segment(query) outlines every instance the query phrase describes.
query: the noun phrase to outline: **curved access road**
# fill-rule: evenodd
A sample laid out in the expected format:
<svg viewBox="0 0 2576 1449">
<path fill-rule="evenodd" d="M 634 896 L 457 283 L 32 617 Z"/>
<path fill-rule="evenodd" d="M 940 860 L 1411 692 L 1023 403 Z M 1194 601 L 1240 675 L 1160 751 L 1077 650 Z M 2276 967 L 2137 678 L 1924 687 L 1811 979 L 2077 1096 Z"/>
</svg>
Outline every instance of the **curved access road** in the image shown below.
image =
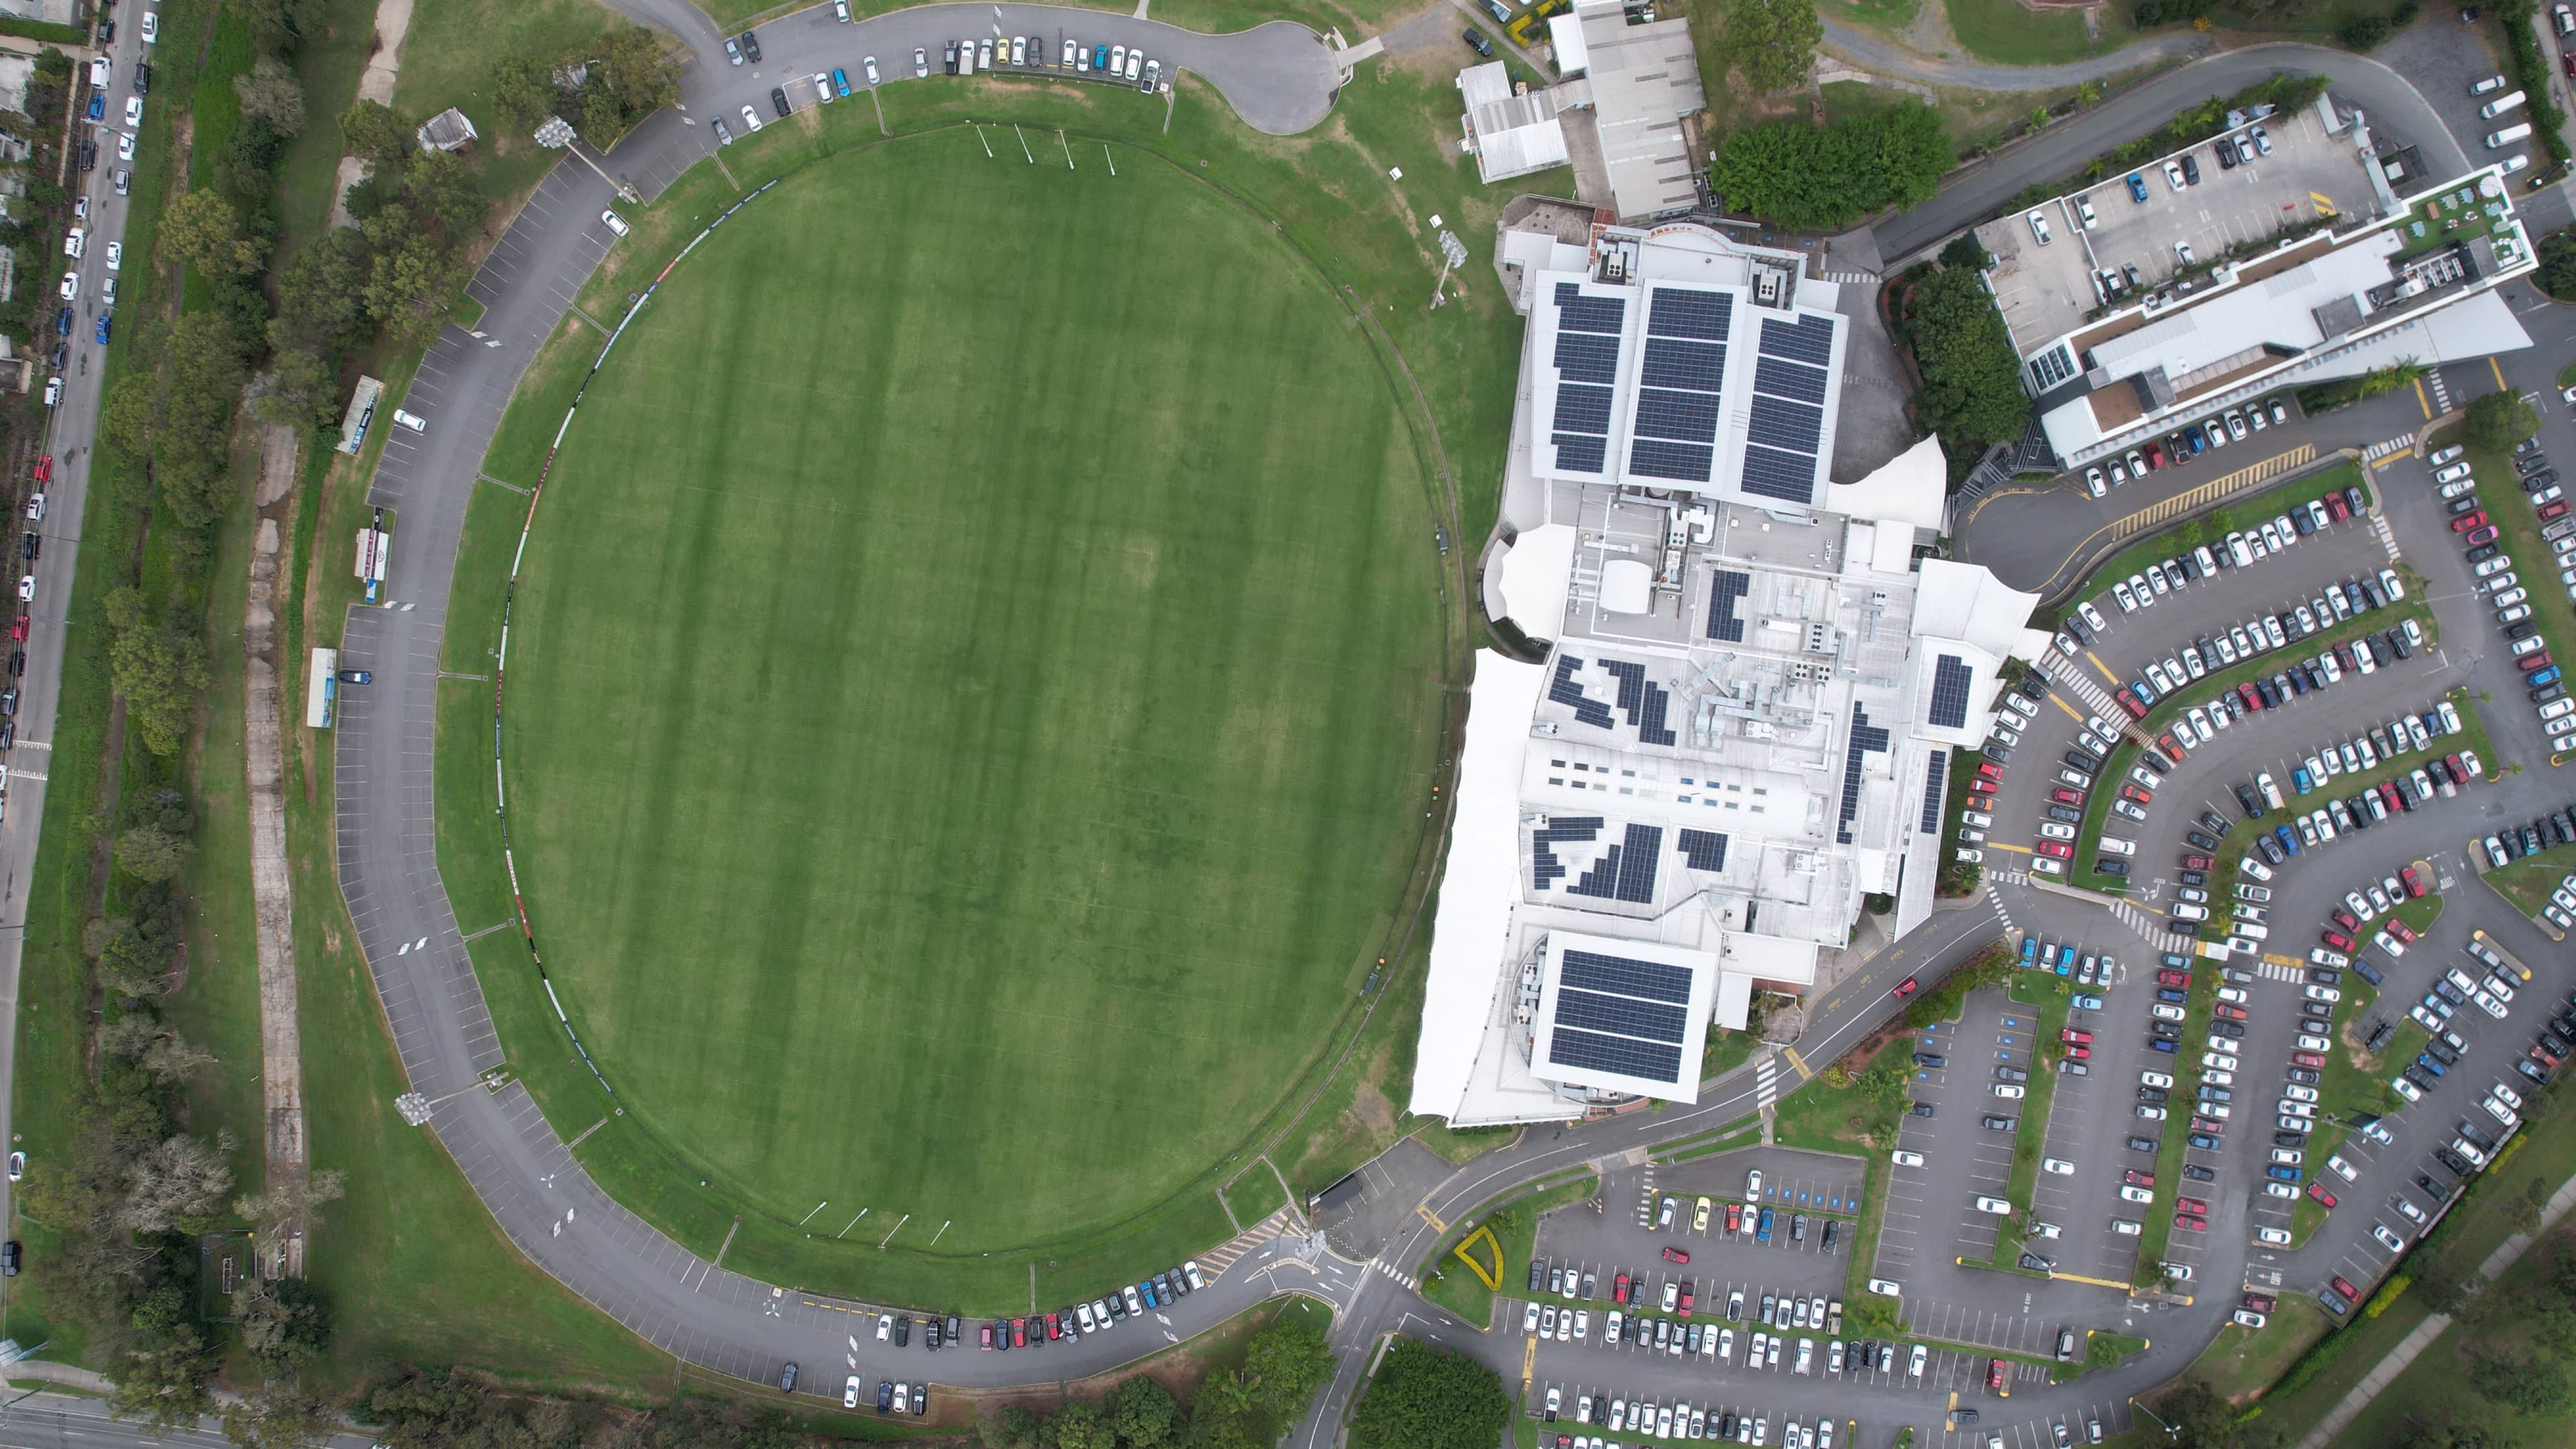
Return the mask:
<svg viewBox="0 0 2576 1449">
<path fill-rule="evenodd" d="M 2208 57 L 2126 89 L 2096 106 L 1960 171 L 1932 201 L 1877 223 L 1872 231 L 1891 272 L 1912 255 L 1997 213 L 2029 183 L 2074 174 L 2087 160 L 2135 137 L 2151 133 L 2184 107 L 2237 91 L 2276 74 L 2322 74 L 2337 96 L 2362 110 L 2373 128 L 2417 145 L 2436 175 L 2457 176 L 2469 168 L 2466 154 L 2436 110 L 2404 75 L 2369 57 L 2317 46 L 2284 42 L 2253 46 Z M 1990 82 L 1943 80 L 1935 73 L 1948 65 L 1893 51 L 1885 69 L 1895 75 L 1978 88 L 2025 88 L 2016 78 L 2037 74 L 2041 68 L 1977 67 L 2004 78 Z"/>
<path fill-rule="evenodd" d="M 2192 59 L 2216 53 L 2219 44 L 2209 36 L 2187 32 L 2152 37 L 2101 55 L 2055 64 L 2022 66 L 1926 55 L 1876 33 L 1820 15 L 1824 49 L 1866 71 L 1943 87 L 2003 94 L 2060 90 L 2180 59 Z"/>
</svg>

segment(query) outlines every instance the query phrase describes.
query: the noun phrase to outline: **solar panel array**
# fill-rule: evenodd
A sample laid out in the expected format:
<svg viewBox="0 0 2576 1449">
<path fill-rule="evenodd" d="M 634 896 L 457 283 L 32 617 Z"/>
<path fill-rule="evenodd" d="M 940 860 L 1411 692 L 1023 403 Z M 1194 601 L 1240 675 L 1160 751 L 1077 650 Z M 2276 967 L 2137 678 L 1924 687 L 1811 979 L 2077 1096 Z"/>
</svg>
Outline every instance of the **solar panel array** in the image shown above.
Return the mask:
<svg viewBox="0 0 2576 1449">
<path fill-rule="evenodd" d="M 1864 705 L 1855 700 L 1837 828 L 1837 843 L 1851 843 L 1854 838 L 1851 827 L 1860 805 L 1859 787 L 1866 753 L 1887 751 L 1892 737 L 1889 729 L 1871 725 Z"/>
<path fill-rule="evenodd" d="M 1567 875 L 1570 869 L 1555 857 L 1550 848 L 1558 843 L 1588 843 L 1596 840 L 1605 823 L 1602 817 L 1552 818 L 1549 826 L 1533 831 L 1533 891 L 1548 890 L 1552 882 Z"/>
<path fill-rule="evenodd" d="M 1578 721 L 1606 729 L 1613 728 L 1614 720 L 1609 709 L 1586 695 L 1581 685 L 1573 680 L 1573 673 L 1583 667 L 1583 659 L 1560 653 L 1559 662 L 1549 690 L 1549 700 L 1571 706 Z"/>
<path fill-rule="evenodd" d="M 1958 656 L 1943 654 L 1935 659 L 1933 686 L 1927 720 L 1935 727 L 1956 729 L 1964 727 L 1974 675 L 1972 669 Z"/>
<path fill-rule="evenodd" d="M 1813 502 L 1835 326 L 1830 318 L 1802 315 L 1793 320 L 1767 317 L 1762 320 L 1748 425 L 1742 486 L 1745 492 L 1801 504 Z"/>
<path fill-rule="evenodd" d="M 1610 1072 L 1642 1080 L 1678 1085 L 1683 1070 L 1682 1047 L 1687 1038 L 1692 979 L 1687 969 L 1588 951 L 1567 950 L 1561 962 L 1552 1032 L 1544 1056 L 1551 1064 Z"/>
<path fill-rule="evenodd" d="M 1677 735 L 1667 725 L 1670 696 L 1666 690 L 1650 682 L 1646 685 L 1639 730 L 1640 741 L 1647 744 L 1669 746 L 1677 744 Z"/>
<path fill-rule="evenodd" d="M 1642 904 L 1653 904 L 1663 827 L 1629 823 L 1622 843 L 1611 845 L 1600 861 L 1567 889 L 1570 894 Z"/>
<path fill-rule="evenodd" d="M 1653 288 L 1627 467 L 1633 474 L 1703 484 L 1712 478 L 1728 337 L 1735 298 L 1730 293 L 1661 286 Z"/>
<path fill-rule="evenodd" d="M 1618 681 L 1616 707 L 1625 714 L 1631 726 L 1638 722 L 1645 689 L 1645 667 L 1638 663 L 1604 658 L 1598 664 Z"/>
<path fill-rule="evenodd" d="M 1948 759 L 1946 752 L 1936 751 L 1930 757 L 1920 825 L 1921 834 L 1937 834 L 1940 826 L 1944 796 L 1946 770 Z"/>
<path fill-rule="evenodd" d="M 1560 374 L 1551 437 L 1561 469 L 1599 473 L 1605 466 L 1609 419 L 1613 404 L 1617 357 L 1626 304 L 1624 297 L 1586 297 L 1575 283 L 1559 282 L 1555 293 L 1559 327 L 1552 363 Z"/>
<path fill-rule="evenodd" d="M 1676 843 L 1690 869 L 1718 874 L 1724 870 L 1728 838 L 1724 833 L 1686 828 L 1678 831 Z"/>
<path fill-rule="evenodd" d="M 1707 637 L 1726 642 L 1743 642 L 1745 622 L 1736 612 L 1736 604 L 1750 594 L 1751 575 L 1739 571 L 1719 569 L 1713 572 L 1709 609 L 1705 630 Z"/>
</svg>

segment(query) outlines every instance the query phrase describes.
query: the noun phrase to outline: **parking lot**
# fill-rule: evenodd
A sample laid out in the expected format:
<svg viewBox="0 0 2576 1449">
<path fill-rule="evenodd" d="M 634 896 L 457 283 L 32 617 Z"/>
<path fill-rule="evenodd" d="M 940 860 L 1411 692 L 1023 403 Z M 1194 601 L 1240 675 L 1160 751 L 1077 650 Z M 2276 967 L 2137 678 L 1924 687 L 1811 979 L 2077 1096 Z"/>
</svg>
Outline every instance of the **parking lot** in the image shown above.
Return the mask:
<svg viewBox="0 0 2576 1449">
<path fill-rule="evenodd" d="M 2132 298 L 2155 291 L 2185 268 L 2176 244 L 2188 247 L 2203 268 L 2239 245 L 2257 242 L 2326 214 L 2364 210 L 2373 194 L 2348 133 L 2328 136 L 2313 106 L 2270 116 L 2262 122 L 2272 152 L 2231 168 L 2222 166 L 2212 142 L 2140 166 L 2141 202 L 2121 176 L 2034 208 L 2047 225 L 2048 242 L 2041 243 L 2026 211 L 1983 224 L 1975 233 L 1997 262 L 1989 276 L 2018 351 L 2028 355 L 2050 340 L 2078 330 L 2104 305 L 2093 278 L 2098 271 L 2137 272 Z M 2177 189 L 2164 167 L 2190 155 L 2200 178 Z"/>
</svg>

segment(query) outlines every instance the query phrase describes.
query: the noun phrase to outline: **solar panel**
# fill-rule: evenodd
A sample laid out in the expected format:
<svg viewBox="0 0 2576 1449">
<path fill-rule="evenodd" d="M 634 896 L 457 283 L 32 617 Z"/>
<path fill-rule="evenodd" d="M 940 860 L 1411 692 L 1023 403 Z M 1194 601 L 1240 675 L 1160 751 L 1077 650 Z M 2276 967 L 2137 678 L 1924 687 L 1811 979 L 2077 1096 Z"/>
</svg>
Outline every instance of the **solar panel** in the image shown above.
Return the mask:
<svg viewBox="0 0 2576 1449">
<path fill-rule="evenodd" d="M 1583 384 L 1563 384 L 1558 388 L 1553 426 L 1556 431 L 1591 434 L 1607 434 L 1614 393 L 1612 387 Z"/>
<path fill-rule="evenodd" d="M 1639 727 L 1639 739 L 1646 744 L 1669 746 L 1677 744 L 1677 736 L 1667 725 L 1667 716 L 1670 699 L 1669 693 L 1653 683 L 1645 685 L 1645 695 Z"/>
<path fill-rule="evenodd" d="M 1686 1008 L 1591 992 L 1559 989 L 1554 1018 L 1559 1025 L 1598 1030 L 1657 1041 L 1678 1043 L 1685 1038 L 1687 1023 Z"/>
<path fill-rule="evenodd" d="M 1723 833 L 1685 828 L 1678 832 L 1676 843 L 1691 870 L 1715 873 L 1724 871 L 1728 837 Z"/>
<path fill-rule="evenodd" d="M 1631 443 L 1627 468 L 1632 473 L 1643 476 L 1704 483 L 1712 477 L 1715 450 L 1709 445 L 1669 442 L 1639 437 Z"/>
<path fill-rule="evenodd" d="M 1615 381 L 1619 342 L 1615 336 L 1606 337 L 1594 334 L 1560 332 L 1556 339 L 1553 363 L 1564 380 L 1608 385 Z"/>
<path fill-rule="evenodd" d="M 1676 1046 L 1559 1027 L 1553 1031 L 1548 1054 L 1550 1062 L 1560 1066 L 1588 1068 L 1656 1082 L 1678 1083 L 1682 1051 Z"/>
<path fill-rule="evenodd" d="M 1558 330 L 1591 333 L 1616 334 L 1621 332 L 1626 300 L 1620 297 L 1594 297 L 1582 295 L 1573 283 L 1560 283 L 1557 288 Z"/>
<path fill-rule="evenodd" d="M 1930 758 L 1920 826 L 1921 834 L 1938 834 L 1944 801 L 1944 789 L 1948 755 L 1937 750 Z"/>
<path fill-rule="evenodd" d="M 1957 656 L 1944 654 L 1936 657 L 1928 720 L 1934 727 L 1956 729 L 1964 727 L 1974 671 Z"/>
<path fill-rule="evenodd" d="M 1566 876 L 1570 869 L 1554 855 L 1550 847 L 1562 843 L 1582 843 L 1594 841 L 1605 822 L 1601 817 L 1576 818 L 1556 817 L 1548 827 L 1533 832 L 1533 891 L 1548 890 L 1551 883 Z"/>
<path fill-rule="evenodd" d="M 1615 898 L 1616 878 L 1623 852 L 1621 845 L 1611 845 L 1601 859 L 1567 888 L 1570 894 L 1605 899 Z"/>
<path fill-rule="evenodd" d="M 1854 838 L 1850 827 L 1859 809 L 1859 789 L 1866 753 L 1887 751 L 1891 738 L 1890 730 L 1870 725 L 1865 707 L 1855 701 L 1837 829 L 1837 843 L 1850 843 Z"/>
<path fill-rule="evenodd" d="M 1715 393 L 1670 391 L 1649 387 L 1639 390 L 1634 431 L 1637 437 L 1711 443 L 1716 437 L 1720 400 Z"/>
<path fill-rule="evenodd" d="M 1813 498 L 1816 460 L 1812 454 L 1791 453 L 1749 444 L 1745 450 L 1741 486 L 1746 492 L 1802 504 L 1811 503 Z"/>
<path fill-rule="evenodd" d="M 1829 318 L 1803 314 L 1794 321 L 1777 318 L 1764 318 L 1761 328 L 1760 351 L 1765 355 L 1791 358 L 1821 366 L 1830 363 L 1834 324 Z"/>
<path fill-rule="evenodd" d="M 1755 391 L 1821 405 L 1826 395 L 1827 372 L 1823 369 L 1767 356 L 1756 358 L 1754 387 Z"/>
<path fill-rule="evenodd" d="M 1600 667 L 1611 674 L 1618 682 L 1616 705 L 1627 717 L 1630 724 L 1637 724 L 1645 690 L 1645 666 L 1633 662 L 1604 659 L 1599 661 Z"/>
<path fill-rule="evenodd" d="M 1560 470 L 1600 473 L 1605 465 L 1607 436 L 1555 433 L 1551 440 L 1557 452 L 1557 466 Z"/>
<path fill-rule="evenodd" d="M 1718 570 L 1713 573 L 1708 616 L 1705 630 L 1707 637 L 1727 642 L 1743 642 L 1744 622 L 1736 613 L 1736 603 L 1749 594 L 1751 580 L 1748 574 L 1731 570 Z"/>
<path fill-rule="evenodd" d="M 1570 948 L 1563 953 L 1560 978 L 1564 985 L 1680 1004 L 1689 1002 L 1692 974 L 1687 968 Z"/>
<path fill-rule="evenodd" d="M 1583 659 L 1561 653 L 1549 693 L 1549 700 L 1571 706 L 1579 722 L 1606 729 L 1613 728 L 1614 721 L 1609 709 L 1586 695 L 1581 684 L 1573 679 L 1574 672 L 1582 667 Z"/>
<path fill-rule="evenodd" d="M 1733 303 L 1732 294 L 1659 286 L 1651 294 L 1648 328 L 1650 335 L 1696 338 L 1722 342 L 1728 339 Z"/>
<path fill-rule="evenodd" d="M 1721 344 L 1650 337 L 1644 345 L 1640 379 L 1643 386 L 1676 388 L 1717 393 L 1723 385 L 1727 348 Z"/>
<path fill-rule="evenodd" d="M 1822 418 L 1821 409 L 1777 398 L 1757 395 L 1751 402 L 1747 436 L 1751 442 L 1814 456 L 1819 447 Z"/>
<path fill-rule="evenodd" d="M 1616 876 L 1615 894 L 1617 899 L 1636 904 L 1651 904 L 1654 900 L 1662 833 L 1661 826 L 1631 824 L 1626 827 L 1624 846 Z"/>
</svg>

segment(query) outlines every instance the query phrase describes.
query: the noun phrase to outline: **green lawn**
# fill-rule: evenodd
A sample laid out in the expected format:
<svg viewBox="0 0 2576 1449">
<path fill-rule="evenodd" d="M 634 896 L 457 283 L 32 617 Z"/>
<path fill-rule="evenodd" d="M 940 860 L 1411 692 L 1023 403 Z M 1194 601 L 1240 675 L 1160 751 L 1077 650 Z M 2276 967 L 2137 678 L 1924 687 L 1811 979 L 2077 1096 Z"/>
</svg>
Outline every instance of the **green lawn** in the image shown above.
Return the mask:
<svg viewBox="0 0 2576 1449">
<path fill-rule="evenodd" d="M 2084 11 L 2072 7 L 2038 12 L 2017 0 L 1947 0 L 1946 9 L 1953 32 L 1968 52 L 1983 60 L 2032 65 L 2064 62 L 2103 52 L 2128 39 L 2133 33 L 2125 11 L 2102 11 L 2102 36 L 2088 36 Z"/>
<path fill-rule="evenodd" d="M 984 163 L 970 133 L 952 132 L 822 163 L 737 216 L 670 279 L 598 376 L 566 440 L 524 564 L 513 620 L 507 765 L 519 873 L 555 983 L 626 1108 L 682 1172 L 731 1186 L 746 1211 L 834 1236 L 863 1207 L 874 1225 L 912 1214 L 912 1244 L 966 1255 L 1111 1225 L 1166 1197 L 1237 1143 L 1314 1053 L 1380 948 L 1413 855 L 1437 719 L 1436 624 L 1424 482 L 1383 375 L 1313 271 L 1245 211 L 1162 165 L 1059 171 Z"/>
<path fill-rule="evenodd" d="M 2017 1206 L 2010 1220 L 2000 1226 L 1991 1259 L 1996 1266 L 2016 1267 L 2029 1220 L 2059 1072 L 2054 1068 L 2064 1049 L 2058 1038 L 2070 1010 L 2073 987 L 2069 979 L 2033 972 L 2016 972 L 2007 986 L 2014 1005 L 2035 1009 L 2037 1022 L 2029 1030 L 2029 1039 L 2036 1044 L 2030 1056 L 2027 1095 L 2019 1114 L 2008 1186 L 2002 1197 Z"/>
<path fill-rule="evenodd" d="M 2554 891 L 2576 867 L 2576 846 L 2556 846 L 2483 873 L 2483 879 L 2525 915 L 2535 917 Z"/>
<path fill-rule="evenodd" d="M 2100 607 L 2107 613 L 2115 606 L 2107 596 L 2111 582 L 2143 569 L 2151 561 L 2169 558 L 2190 547 L 2206 543 L 2213 546 L 2229 532 L 2247 529 L 2349 486 L 2361 486 L 2367 499 L 2373 497 L 2373 486 L 2356 465 L 2347 463 L 2318 472 L 2300 475 L 2128 545 L 2094 568 L 2092 579 Z"/>
<path fill-rule="evenodd" d="M 2542 527 L 2519 482 L 2509 456 L 2472 449 L 2468 455 L 2487 512 L 2502 534 L 2498 542 L 2513 561 L 2514 571 L 2527 588 L 2534 621 L 2554 658 L 2576 658 L 2576 605 L 2572 605 L 2567 591 L 2556 583 L 2558 571 L 2551 548 L 2539 535 Z M 2424 439 L 2427 449 L 2464 439 L 2461 429 L 2454 427 Z M 2499 701 L 2503 709 L 2530 710 L 2528 701 L 2509 693 Z M 2545 756 L 2530 762 L 2534 771 L 2559 767 Z"/>
<path fill-rule="evenodd" d="M 1476 1215 L 1455 1222 L 1418 1269 L 1423 1295 L 1473 1324 L 1491 1329 L 1495 1296 L 1527 1299 L 1527 1268 L 1535 1257 L 1535 1239 L 1540 1219 L 1550 1211 L 1590 1199 L 1600 1191 L 1600 1179 L 1589 1170 L 1579 1170 L 1570 1178 L 1520 1195 Z M 1490 1226 L 1495 1240 L 1493 1249 L 1481 1242 L 1472 1250 L 1480 1261 L 1491 1262 L 1485 1255 L 1498 1247 L 1502 1272 L 1500 1290 L 1489 1289 L 1470 1267 L 1456 1256 L 1453 1250 L 1480 1226 Z M 1611 1283 L 1596 1282 L 1596 1300 L 1606 1310 Z"/>
</svg>

